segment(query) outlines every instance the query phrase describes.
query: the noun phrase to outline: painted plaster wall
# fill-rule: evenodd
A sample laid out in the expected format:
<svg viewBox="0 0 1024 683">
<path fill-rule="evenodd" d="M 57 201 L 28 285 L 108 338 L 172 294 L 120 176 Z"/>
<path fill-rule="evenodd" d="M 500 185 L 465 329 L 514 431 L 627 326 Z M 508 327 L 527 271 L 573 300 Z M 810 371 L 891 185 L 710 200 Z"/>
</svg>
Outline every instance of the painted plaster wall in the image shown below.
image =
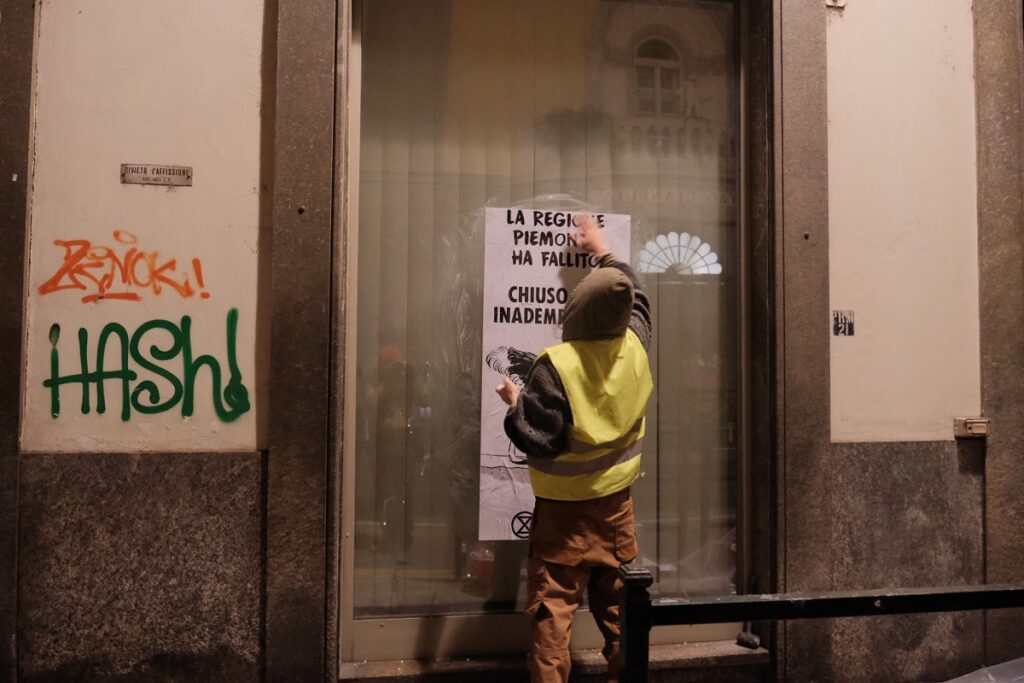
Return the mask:
<svg viewBox="0 0 1024 683">
<path fill-rule="evenodd" d="M 261 0 L 185 1 L 64 0 L 40 3 L 37 18 L 32 187 L 30 199 L 22 447 L 26 451 L 194 451 L 254 449 L 257 445 L 255 362 L 260 200 L 260 111 L 263 4 Z M 193 166 L 193 186 L 174 188 L 120 184 L 120 163 Z M 102 369 L 116 374 L 102 382 L 107 410 L 98 415 L 98 382 L 73 381 L 60 385 L 58 408 L 45 380 L 83 373 L 82 346 L 89 373 L 98 370 L 97 345 L 104 330 L 109 334 Z M 89 390 L 88 413 L 83 403 L 83 385 Z M 229 337 L 235 314 L 235 344 Z"/>
<path fill-rule="evenodd" d="M 972 0 L 856 0 L 841 11 L 827 12 L 830 309 L 855 311 L 855 335 L 831 337 L 831 429 L 833 442 L 952 440 L 953 417 L 980 414 L 980 386 L 977 201 Z"/>
</svg>

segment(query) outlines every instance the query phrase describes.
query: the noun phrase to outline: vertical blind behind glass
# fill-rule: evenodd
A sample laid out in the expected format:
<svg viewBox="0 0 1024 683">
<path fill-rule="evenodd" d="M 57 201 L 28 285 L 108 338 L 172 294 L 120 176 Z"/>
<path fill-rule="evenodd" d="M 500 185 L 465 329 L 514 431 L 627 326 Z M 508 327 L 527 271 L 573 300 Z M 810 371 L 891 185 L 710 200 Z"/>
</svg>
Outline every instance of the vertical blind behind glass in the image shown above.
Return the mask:
<svg viewBox="0 0 1024 683">
<path fill-rule="evenodd" d="M 356 493 L 354 597 L 357 617 L 514 610 L 527 542 L 477 542 L 477 529 L 484 207 L 517 205 L 572 209 L 580 204 L 632 217 L 632 261 L 655 305 L 656 341 L 651 353 L 657 393 L 650 403 L 643 478 L 634 488 L 640 531 L 641 561 L 657 572 L 656 590 L 672 596 L 735 591 L 736 468 L 738 437 L 737 355 L 738 237 L 737 215 L 738 145 L 736 15 L 732 3 L 711 1 L 643 2 L 584 0 L 376 0 L 364 3 L 362 21 L 362 107 L 360 121 L 355 439 Z"/>
</svg>

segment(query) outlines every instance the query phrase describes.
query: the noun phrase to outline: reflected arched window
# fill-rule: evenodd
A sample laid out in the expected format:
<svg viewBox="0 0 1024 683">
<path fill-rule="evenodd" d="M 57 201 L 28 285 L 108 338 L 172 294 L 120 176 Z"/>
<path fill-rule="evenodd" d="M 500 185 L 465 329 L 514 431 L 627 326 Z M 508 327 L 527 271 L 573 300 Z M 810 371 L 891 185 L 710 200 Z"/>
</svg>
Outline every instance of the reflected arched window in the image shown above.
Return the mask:
<svg viewBox="0 0 1024 683">
<path fill-rule="evenodd" d="M 660 38 L 652 38 L 643 42 L 637 47 L 634 58 L 635 102 L 636 112 L 640 114 L 659 115 L 677 115 L 681 113 L 681 61 L 679 53 L 671 44 Z"/>
</svg>

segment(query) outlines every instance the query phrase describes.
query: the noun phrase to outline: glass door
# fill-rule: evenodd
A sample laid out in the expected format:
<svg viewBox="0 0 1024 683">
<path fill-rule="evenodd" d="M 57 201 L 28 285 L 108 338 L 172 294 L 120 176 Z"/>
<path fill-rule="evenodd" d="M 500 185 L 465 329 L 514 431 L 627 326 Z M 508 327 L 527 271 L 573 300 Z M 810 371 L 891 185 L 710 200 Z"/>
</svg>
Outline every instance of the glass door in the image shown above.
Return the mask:
<svg viewBox="0 0 1024 683">
<path fill-rule="evenodd" d="M 656 573 L 655 593 L 668 596 L 734 593 L 737 585 L 737 533 L 741 413 L 740 304 L 741 278 L 739 10 L 736 3 L 710 0 L 377 0 L 356 4 L 350 102 L 353 119 L 349 176 L 351 191 L 345 466 L 343 509 L 342 649 L 345 661 L 523 651 L 528 632 L 521 608 L 526 541 L 479 541 L 480 429 L 484 209 L 488 207 L 587 209 L 631 216 L 631 264 L 654 303 L 656 337 L 651 353 L 656 389 L 651 404 L 642 478 L 634 488 L 643 564 Z M 672 642 L 732 638 L 737 628 L 732 625 L 652 634 Z M 574 647 L 598 647 L 600 638 L 588 615 L 579 615 L 574 630 Z"/>
</svg>

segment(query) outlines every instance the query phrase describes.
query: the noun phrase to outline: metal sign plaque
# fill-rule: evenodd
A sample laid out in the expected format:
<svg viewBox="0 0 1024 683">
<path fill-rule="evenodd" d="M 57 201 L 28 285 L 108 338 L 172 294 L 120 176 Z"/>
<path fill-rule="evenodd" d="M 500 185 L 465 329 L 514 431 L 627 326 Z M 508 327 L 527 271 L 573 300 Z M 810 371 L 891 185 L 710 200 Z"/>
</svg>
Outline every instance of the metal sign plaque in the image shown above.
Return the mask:
<svg viewBox="0 0 1024 683">
<path fill-rule="evenodd" d="M 833 332 L 834 336 L 854 336 L 855 331 L 854 324 L 854 311 L 850 310 L 833 310 Z"/>
<path fill-rule="evenodd" d="M 122 164 L 120 174 L 121 184 L 132 184 L 178 186 L 192 186 L 193 171 L 192 167 L 148 164 Z"/>
</svg>

